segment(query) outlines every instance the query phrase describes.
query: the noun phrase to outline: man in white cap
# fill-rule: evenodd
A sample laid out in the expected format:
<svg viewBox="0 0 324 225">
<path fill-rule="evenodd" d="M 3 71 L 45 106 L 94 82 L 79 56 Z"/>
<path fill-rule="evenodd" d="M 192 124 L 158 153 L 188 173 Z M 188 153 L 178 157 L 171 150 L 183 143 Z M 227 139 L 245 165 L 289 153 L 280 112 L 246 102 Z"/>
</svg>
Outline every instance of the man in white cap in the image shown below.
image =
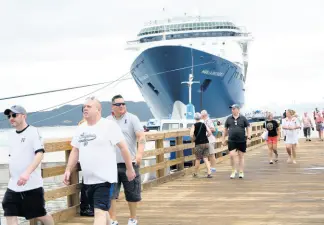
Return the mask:
<svg viewBox="0 0 324 225">
<path fill-rule="evenodd" d="M 247 144 L 247 140 L 251 141 L 251 134 L 250 125 L 246 118 L 242 115 L 240 115 L 240 106 L 236 103 L 229 107 L 232 109 L 232 116 L 229 116 L 226 120 L 224 128 L 222 145 L 225 145 L 225 138 L 228 133 L 228 150 L 230 151 L 230 155 L 232 170 L 231 176 L 230 177 L 231 179 L 235 178 L 237 172 L 236 159 L 235 149 L 238 153 L 239 161 L 239 178 L 244 178 L 244 153 L 246 152 Z"/>
<path fill-rule="evenodd" d="M 10 179 L 8 184 L 8 188 L 5 193 L 2 204 L 7 222 L 8 225 L 18 225 L 18 217 L 24 217 L 28 220 L 36 218 L 46 225 L 55 225 L 52 216 L 48 215 L 45 208 L 45 204 L 43 184 L 43 180 L 41 174 L 41 163 L 44 153 L 44 147 L 42 138 L 35 127 L 28 125 L 26 121 L 27 113 L 25 109 L 22 106 L 16 105 L 10 108 L 5 110 L 4 113 L 8 118 L 10 123 L 16 130 L 9 134 L 9 165 Z"/>
</svg>

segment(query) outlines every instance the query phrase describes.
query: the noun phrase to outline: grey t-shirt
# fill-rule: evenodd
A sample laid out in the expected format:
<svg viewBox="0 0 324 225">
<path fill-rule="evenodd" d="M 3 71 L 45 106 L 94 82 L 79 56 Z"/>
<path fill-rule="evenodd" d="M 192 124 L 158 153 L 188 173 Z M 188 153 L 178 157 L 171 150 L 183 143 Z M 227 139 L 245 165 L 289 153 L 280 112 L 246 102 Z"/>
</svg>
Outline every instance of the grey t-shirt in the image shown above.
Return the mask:
<svg viewBox="0 0 324 225">
<path fill-rule="evenodd" d="M 137 149 L 136 132 L 139 131 L 144 131 L 143 127 L 140 122 L 140 121 L 137 116 L 131 113 L 128 112 L 119 119 L 116 119 L 114 116 L 110 115 L 106 118 L 109 119 L 114 120 L 120 127 L 127 143 L 132 158 L 133 160 L 136 156 Z M 125 162 L 118 147 L 116 145 L 116 149 L 117 163 L 123 163 Z"/>
<path fill-rule="evenodd" d="M 229 116 L 226 120 L 225 124 L 225 128 L 228 128 L 228 141 L 233 142 L 245 142 L 246 140 L 245 131 L 246 127 L 249 127 L 250 125 L 245 116 L 239 115 L 239 116 L 236 120 L 233 116 Z"/>
</svg>

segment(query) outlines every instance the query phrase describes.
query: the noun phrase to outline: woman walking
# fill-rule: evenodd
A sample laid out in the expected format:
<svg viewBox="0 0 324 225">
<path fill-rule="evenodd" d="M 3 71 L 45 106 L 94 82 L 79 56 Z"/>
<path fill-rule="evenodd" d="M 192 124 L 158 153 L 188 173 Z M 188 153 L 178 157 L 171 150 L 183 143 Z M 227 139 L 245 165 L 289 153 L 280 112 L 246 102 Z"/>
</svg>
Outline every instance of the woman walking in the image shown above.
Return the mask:
<svg viewBox="0 0 324 225">
<path fill-rule="evenodd" d="M 196 157 L 195 164 L 195 172 L 193 173 L 193 177 L 197 177 L 201 159 L 203 159 L 207 169 L 207 178 L 211 178 L 211 172 L 210 165 L 208 160 L 209 152 L 209 144 L 208 137 L 212 134 L 210 130 L 205 124 L 200 121 L 201 119 L 201 114 L 199 113 L 195 113 L 194 118 L 196 122 L 191 128 L 190 132 L 190 136 L 194 139 L 195 145 L 194 152 Z"/>
<path fill-rule="evenodd" d="M 287 163 L 292 163 L 296 164 L 296 149 L 298 141 L 298 134 L 301 126 L 299 121 L 295 116 L 294 118 L 295 113 L 293 110 L 289 109 L 290 110 L 287 110 L 287 116 L 283 121 L 283 123 L 282 127 L 285 131 L 286 137 L 285 143 L 286 145 L 286 149 L 288 154 L 288 158 Z"/>
<path fill-rule="evenodd" d="M 264 123 L 263 128 L 267 130 L 268 134 L 267 144 L 268 144 L 269 163 L 272 164 L 273 164 L 273 153 L 274 153 L 276 157 L 274 161 L 277 162 L 278 160 L 277 143 L 280 138 L 280 132 L 279 125 L 277 121 L 273 119 L 273 115 L 272 113 L 268 113 L 266 122 Z"/>
</svg>

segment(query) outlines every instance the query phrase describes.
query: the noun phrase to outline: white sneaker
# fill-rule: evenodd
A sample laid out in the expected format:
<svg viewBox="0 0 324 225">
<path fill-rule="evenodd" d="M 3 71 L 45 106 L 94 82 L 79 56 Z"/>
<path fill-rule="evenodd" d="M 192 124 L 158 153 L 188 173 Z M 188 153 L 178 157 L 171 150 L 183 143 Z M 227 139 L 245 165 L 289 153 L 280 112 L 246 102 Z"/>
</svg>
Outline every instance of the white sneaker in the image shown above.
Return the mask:
<svg viewBox="0 0 324 225">
<path fill-rule="evenodd" d="M 115 221 L 111 220 L 111 225 L 118 225 L 118 221 Z"/>
<path fill-rule="evenodd" d="M 131 217 L 128 221 L 128 225 L 138 225 L 138 221 L 135 219 L 131 219 Z"/>
<path fill-rule="evenodd" d="M 234 179 L 236 175 L 237 171 L 235 170 L 233 171 L 232 172 L 230 176 L 231 179 Z"/>
</svg>

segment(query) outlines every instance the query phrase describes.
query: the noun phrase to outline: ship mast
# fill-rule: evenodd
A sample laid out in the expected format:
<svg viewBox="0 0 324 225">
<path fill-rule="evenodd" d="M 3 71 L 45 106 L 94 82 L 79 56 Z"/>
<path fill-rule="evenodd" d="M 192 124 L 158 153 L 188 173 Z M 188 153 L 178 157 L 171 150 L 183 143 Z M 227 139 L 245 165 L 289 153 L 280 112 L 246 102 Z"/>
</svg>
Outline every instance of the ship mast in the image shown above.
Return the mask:
<svg viewBox="0 0 324 225">
<path fill-rule="evenodd" d="M 192 74 L 189 74 L 189 80 L 187 81 L 181 82 L 181 84 L 188 84 L 189 90 L 189 104 L 191 104 L 191 98 L 192 88 L 192 84 L 197 83 L 201 83 L 198 81 L 193 81 L 193 77 L 194 78 Z"/>
</svg>

